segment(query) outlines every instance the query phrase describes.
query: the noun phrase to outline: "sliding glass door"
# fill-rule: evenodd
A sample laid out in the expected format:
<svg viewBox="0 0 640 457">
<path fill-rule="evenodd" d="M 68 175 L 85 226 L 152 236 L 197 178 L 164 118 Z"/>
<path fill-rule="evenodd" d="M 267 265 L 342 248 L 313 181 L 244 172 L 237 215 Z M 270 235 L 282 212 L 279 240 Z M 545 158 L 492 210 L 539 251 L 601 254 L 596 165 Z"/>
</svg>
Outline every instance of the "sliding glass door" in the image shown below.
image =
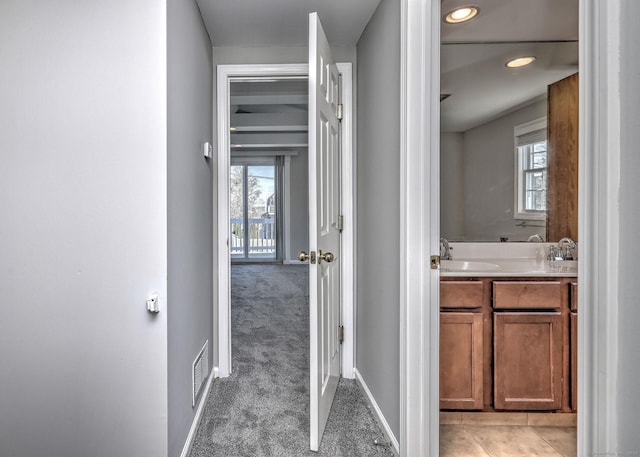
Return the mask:
<svg viewBox="0 0 640 457">
<path fill-rule="evenodd" d="M 232 260 L 261 260 L 272 261 L 280 259 L 280 248 L 277 243 L 280 217 L 277 209 L 279 205 L 278 186 L 278 172 L 275 158 L 268 159 L 254 159 L 232 160 L 230 178 L 230 247 Z"/>
</svg>

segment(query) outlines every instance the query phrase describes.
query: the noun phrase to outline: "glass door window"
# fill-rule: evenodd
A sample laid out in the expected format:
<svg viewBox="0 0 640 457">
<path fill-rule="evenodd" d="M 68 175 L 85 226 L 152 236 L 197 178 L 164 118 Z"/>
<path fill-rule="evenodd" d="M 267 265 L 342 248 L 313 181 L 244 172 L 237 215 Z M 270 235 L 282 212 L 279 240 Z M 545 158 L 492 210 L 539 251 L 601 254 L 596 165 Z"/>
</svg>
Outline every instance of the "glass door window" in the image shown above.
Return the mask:
<svg viewBox="0 0 640 457">
<path fill-rule="evenodd" d="M 237 164 L 232 164 L 230 178 L 230 246 L 232 259 L 255 259 L 273 260 L 277 259 L 276 233 L 277 208 L 276 201 L 276 169 L 275 160 L 270 163 L 263 163 L 253 164 L 249 163 Z"/>
<path fill-rule="evenodd" d="M 244 192 L 244 172 L 245 166 L 241 165 L 232 165 L 230 172 L 230 221 L 231 225 L 230 238 L 230 248 L 232 258 L 242 258 L 246 257 L 245 250 L 245 215 Z"/>
</svg>

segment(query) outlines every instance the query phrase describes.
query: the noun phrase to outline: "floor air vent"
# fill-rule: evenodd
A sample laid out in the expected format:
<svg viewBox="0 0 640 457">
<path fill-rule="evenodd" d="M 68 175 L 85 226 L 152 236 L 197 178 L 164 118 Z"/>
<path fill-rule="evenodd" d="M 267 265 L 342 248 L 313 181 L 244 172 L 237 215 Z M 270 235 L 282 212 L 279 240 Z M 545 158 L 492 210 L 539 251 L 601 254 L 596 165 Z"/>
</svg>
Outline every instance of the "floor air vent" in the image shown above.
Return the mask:
<svg viewBox="0 0 640 457">
<path fill-rule="evenodd" d="M 193 362 L 192 371 L 192 406 L 195 406 L 197 400 L 200 392 L 209 372 L 208 365 L 209 354 L 208 345 L 208 340 L 207 340 Z"/>
</svg>

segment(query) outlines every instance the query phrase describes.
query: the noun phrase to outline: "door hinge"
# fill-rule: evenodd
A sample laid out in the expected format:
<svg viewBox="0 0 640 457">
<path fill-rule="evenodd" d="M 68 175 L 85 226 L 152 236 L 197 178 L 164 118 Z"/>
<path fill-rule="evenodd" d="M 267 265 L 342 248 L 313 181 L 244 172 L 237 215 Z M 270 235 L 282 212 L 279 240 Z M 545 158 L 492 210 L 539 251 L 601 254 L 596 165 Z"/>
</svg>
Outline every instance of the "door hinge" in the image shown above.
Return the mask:
<svg viewBox="0 0 640 457">
<path fill-rule="evenodd" d="M 430 258 L 431 269 L 437 270 L 440 266 L 440 256 L 438 255 L 432 255 Z"/>
<path fill-rule="evenodd" d="M 343 104 L 338 104 L 337 107 L 337 119 L 340 121 L 342 121 L 343 117 Z"/>
<path fill-rule="evenodd" d="M 337 229 L 341 232 L 343 231 L 344 227 L 344 217 L 343 215 L 339 215 L 338 217 L 337 224 Z"/>
<path fill-rule="evenodd" d="M 340 345 L 341 344 L 343 344 L 344 340 L 344 326 L 339 326 L 338 333 L 338 337 Z"/>
</svg>

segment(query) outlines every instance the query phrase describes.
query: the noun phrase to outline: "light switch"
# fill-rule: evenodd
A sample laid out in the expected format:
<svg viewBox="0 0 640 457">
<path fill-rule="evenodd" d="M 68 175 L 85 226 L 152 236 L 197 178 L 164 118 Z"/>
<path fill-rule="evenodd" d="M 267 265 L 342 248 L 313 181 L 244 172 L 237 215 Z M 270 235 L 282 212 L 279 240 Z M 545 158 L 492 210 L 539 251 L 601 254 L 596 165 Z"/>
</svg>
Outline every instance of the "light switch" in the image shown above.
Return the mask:
<svg viewBox="0 0 640 457">
<path fill-rule="evenodd" d="M 210 159 L 212 158 L 213 148 L 210 142 L 205 142 L 203 145 L 203 154 L 205 158 Z"/>
</svg>

